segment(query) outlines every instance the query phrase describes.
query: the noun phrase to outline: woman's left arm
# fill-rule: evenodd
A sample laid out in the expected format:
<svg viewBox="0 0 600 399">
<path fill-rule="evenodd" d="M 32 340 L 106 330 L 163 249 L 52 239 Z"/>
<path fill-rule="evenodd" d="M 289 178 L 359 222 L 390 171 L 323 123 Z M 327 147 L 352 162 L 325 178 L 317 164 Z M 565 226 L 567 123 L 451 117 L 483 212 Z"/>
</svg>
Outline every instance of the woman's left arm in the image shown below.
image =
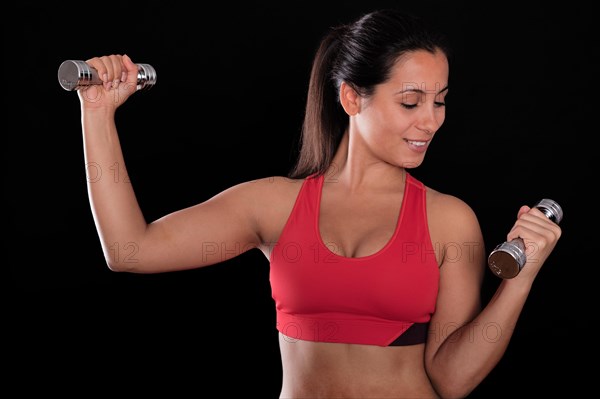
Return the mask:
<svg viewBox="0 0 600 399">
<path fill-rule="evenodd" d="M 428 374 L 436 390 L 443 398 L 465 397 L 484 379 L 500 360 L 505 352 L 536 275 L 556 244 L 561 234 L 560 228 L 537 209 L 524 206 L 519 210 L 517 220 L 507 236 L 507 241 L 521 236 L 527 249 L 527 261 L 522 271 L 514 278 L 501 281 L 494 295 L 485 307 L 481 308 L 481 284 L 486 268 L 485 264 L 486 256 L 482 235 L 478 220 L 470 207 L 455 197 L 441 195 L 430 207 L 429 215 L 438 237 L 442 237 L 444 251 L 440 268 L 440 284 L 435 313 L 430 321 L 430 330 L 425 353 L 425 363 Z"/>
</svg>

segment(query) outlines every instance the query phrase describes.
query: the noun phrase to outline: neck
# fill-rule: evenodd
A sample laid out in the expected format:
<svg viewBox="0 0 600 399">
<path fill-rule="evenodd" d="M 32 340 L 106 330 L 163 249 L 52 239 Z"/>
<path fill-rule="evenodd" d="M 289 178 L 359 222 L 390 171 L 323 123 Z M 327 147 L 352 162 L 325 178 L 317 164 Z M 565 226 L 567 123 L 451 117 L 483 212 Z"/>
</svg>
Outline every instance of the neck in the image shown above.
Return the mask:
<svg viewBox="0 0 600 399">
<path fill-rule="evenodd" d="M 357 134 L 351 135 L 348 130 L 344 134 L 334 156 L 332 163 L 326 173 L 326 180 L 342 184 L 351 192 L 361 192 L 396 187 L 396 184 L 404 182 L 405 176 L 405 169 L 398 166 L 392 165 L 374 157 Z"/>
</svg>

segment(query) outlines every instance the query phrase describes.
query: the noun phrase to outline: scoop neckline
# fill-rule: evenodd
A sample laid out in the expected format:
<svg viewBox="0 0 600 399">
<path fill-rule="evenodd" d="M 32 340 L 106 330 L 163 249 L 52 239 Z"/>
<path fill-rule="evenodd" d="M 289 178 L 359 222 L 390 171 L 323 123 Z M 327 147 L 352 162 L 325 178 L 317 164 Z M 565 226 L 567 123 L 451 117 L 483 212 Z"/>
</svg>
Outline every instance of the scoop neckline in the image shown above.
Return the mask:
<svg viewBox="0 0 600 399">
<path fill-rule="evenodd" d="M 334 252 L 325 244 L 320 231 L 320 220 L 321 202 L 324 183 L 324 174 L 319 177 L 317 188 L 317 197 L 314 226 L 318 244 L 331 256 L 344 261 L 358 262 L 372 259 L 384 253 L 394 242 L 399 232 L 401 223 L 403 217 L 407 195 L 409 187 L 408 181 L 410 177 L 409 173 L 405 171 L 404 191 L 402 197 L 402 202 L 396 219 L 396 223 L 394 231 L 392 235 L 383 247 L 371 254 L 359 257 L 349 257 L 338 254 Z"/>
</svg>

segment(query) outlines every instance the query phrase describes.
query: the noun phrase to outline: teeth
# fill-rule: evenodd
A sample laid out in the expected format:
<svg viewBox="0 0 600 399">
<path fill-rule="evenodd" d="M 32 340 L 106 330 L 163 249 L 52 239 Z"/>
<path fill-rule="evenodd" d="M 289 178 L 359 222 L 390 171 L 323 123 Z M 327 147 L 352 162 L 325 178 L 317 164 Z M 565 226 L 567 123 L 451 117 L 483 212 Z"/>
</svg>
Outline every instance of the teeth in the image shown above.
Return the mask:
<svg viewBox="0 0 600 399">
<path fill-rule="evenodd" d="M 408 143 L 412 145 L 418 146 L 422 146 L 426 145 L 427 142 L 421 141 L 413 141 L 407 140 Z"/>
</svg>

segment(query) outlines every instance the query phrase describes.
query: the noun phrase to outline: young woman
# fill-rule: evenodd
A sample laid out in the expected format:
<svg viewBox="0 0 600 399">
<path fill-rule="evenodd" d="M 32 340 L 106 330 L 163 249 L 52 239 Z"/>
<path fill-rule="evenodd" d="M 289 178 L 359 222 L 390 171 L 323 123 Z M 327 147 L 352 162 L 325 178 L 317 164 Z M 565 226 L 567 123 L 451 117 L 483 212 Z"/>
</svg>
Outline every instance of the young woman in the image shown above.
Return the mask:
<svg viewBox="0 0 600 399">
<path fill-rule="evenodd" d="M 220 243 L 222 248 L 239 248 L 238 254 L 258 247 L 271 263 L 271 286 L 276 308 L 283 373 L 282 398 L 402 398 L 465 397 L 482 381 L 502 357 L 536 275 L 560 237 L 561 229 L 537 209 L 522 206 L 507 239 L 521 237 L 528 247 L 536 247 L 535 261 L 528 262 L 518 276 L 501 282 L 494 297 L 484 307 L 480 303 L 480 288 L 485 267 L 485 250 L 479 223 L 472 209 L 459 198 L 436 191 L 410 175 L 409 170 L 421 164 L 429 146 L 444 121 L 449 72 L 448 50 L 443 39 L 416 17 L 394 10 L 380 10 L 365 15 L 351 24 L 335 27 L 324 37 L 315 57 L 310 80 L 299 160 L 288 176 L 271 176 L 230 187 L 206 201 L 146 223 L 130 183 L 108 179 L 91 179 L 88 187 L 92 210 L 109 268 L 120 272 L 155 273 L 196 268 L 218 263 L 227 257 L 203 253 L 203 243 Z M 135 92 L 137 67 L 127 55 L 108 55 L 87 60 L 105 83 L 79 91 L 86 161 L 107 166 L 124 163 L 114 117 L 117 109 Z M 111 257 L 113 243 L 136 243 L 136 263 Z"/>
</svg>

